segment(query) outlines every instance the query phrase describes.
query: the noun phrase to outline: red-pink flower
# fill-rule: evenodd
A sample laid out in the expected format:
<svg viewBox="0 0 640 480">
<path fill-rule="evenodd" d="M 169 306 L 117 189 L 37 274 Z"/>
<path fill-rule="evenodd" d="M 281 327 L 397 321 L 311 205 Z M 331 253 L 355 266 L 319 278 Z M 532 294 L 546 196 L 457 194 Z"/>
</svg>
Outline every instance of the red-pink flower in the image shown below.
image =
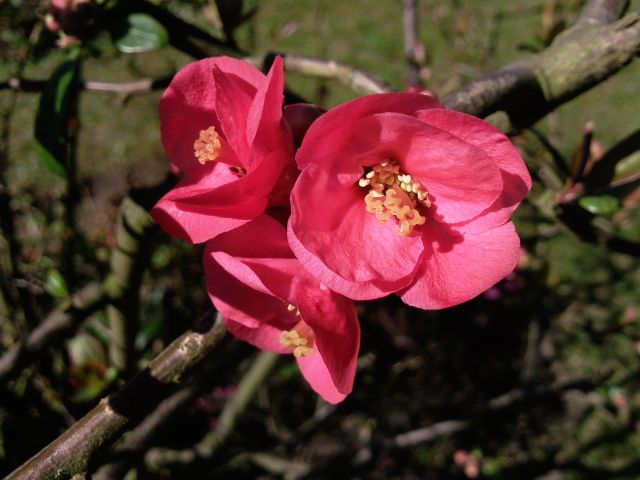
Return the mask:
<svg viewBox="0 0 640 480">
<path fill-rule="evenodd" d="M 268 215 L 263 215 L 240 227 L 220 235 L 206 244 L 204 262 L 209 294 L 215 306 L 224 318 L 229 331 L 237 337 L 265 350 L 293 354 L 303 375 L 314 390 L 330 403 L 339 403 L 352 391 L 360 339 L 360 331 L 356 311 L 352 301 L 331 291 L 305 272 L 289 248 L 284 227 Z"/>
<path fill-rule="evenodd" d="M 226 57 L 216 57 L 189 64 L 175 76 L 160 102 L 161 135 L 164 147 L 175 168 L 184 174 L 184 179 L 155 206 L 151 214 L 168 233 L 195 243 L 202 242 L 241 225 L 262 214 L 268 205 L 282 202 L 280 190 L 287 190 L 285 198 L 288 204 L 288 189 L 280 185 L 293 182 L 288 173 L 294 168 L 292 135 L 282 119 L 282 109 L 284 84 L 282 59 L 278 56 L 267 76 L 246 62 Z"/>
<path fill-rule="evenodd" d="M 312 124 L 295 159 L 302 171 L 292 192 L 292 214 L 289 224 L 289 239 L 291 247 L 304 266 L 322 282 L 334 290 L 353 299 L 371 299 L 397 292 L 407 304 L 426 309 L 444 308 L 470 299 L 487 289 L 514 269 L 519 257 L 519 239 L 509 217 L 530 189 L 531 181 L 521 157 L 505 135 L 480 119 L 445 109 L 432 98 L 420 94 L 401 93 L 373 95 L 357 99 L 329 111 Z"/>
</svg>

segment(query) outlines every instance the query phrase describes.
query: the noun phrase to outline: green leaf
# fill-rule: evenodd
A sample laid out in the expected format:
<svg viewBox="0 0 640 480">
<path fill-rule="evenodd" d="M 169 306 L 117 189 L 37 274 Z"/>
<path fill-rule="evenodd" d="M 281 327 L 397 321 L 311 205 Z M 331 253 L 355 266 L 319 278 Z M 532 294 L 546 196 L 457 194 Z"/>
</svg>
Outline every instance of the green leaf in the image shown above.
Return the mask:
<svg viewBox="0 0 640 480">
<path fill-rule="evenodd" d="M 65 280 L 61 273 L 57 270 L 53 269 L 48 272 L 46 280 L 46 289 L 53 297 L 58 298 L 65 298 L 69 296 L 68 288 Z"/>
<path fill-rule="evenodd" d="M 44 163 L 50 171 L 64 178 L 67 178 L 67 157 L 70 134 L 70 121 L 74 113 L 75 105 L 79 91 L 78 84 L 80 70 L 78 61 L 65 61 L 58 67 L 49 80 L 41 96 L 35 123 L 35 137 L 37 149 L 42 158 Z"/>
<path fill-rule="evenodd" d="M 634 160 L 629 158 L 635 156 L 637 159 L 640 148 L 640 129 L 632 133 L 608 150 L 601 159 L 596 162 L 584 182 L 590 187 L 602 187 L 610 184 L 612 180 L 627 176 L 629 169 L 633 169 Z"/>
<path fill-rule="evenodd" d="M 619 162 L 617 166 L 615 171 L 614 180 L 619 181 L 629 177 L 633 177 L 640 174 L 640 150 L 628 156 Z"/>
<path fill-rule="evenodd" d="M 619 209 L 619 201 L 615 197 L 607 195 L 602 195 L 598 196 L 585 196 L 579 199 L 579 205 L 590 213 L 597 215 L 609 216 L 615 214 Z"/>
<path fill-rule="evenodd" d="M 167 31 L 161 23 L 151 16 L 143 13 L 131 13 L 111 32 L 117 48 L 124 53 L 136 53 L 152 51 L 163 47 L 167 45 L 169 40 L 169 35 Z"/>
<path fill-rule="evenodd" d="M 94 337 L 86 333 L 80 333 L 68 341 L 67 346 L 67 353 L 71 366 L 76 367 L 91 364 L 105 365 L 107 359 L 107 355 L 104 346 Z"/>
</svg>

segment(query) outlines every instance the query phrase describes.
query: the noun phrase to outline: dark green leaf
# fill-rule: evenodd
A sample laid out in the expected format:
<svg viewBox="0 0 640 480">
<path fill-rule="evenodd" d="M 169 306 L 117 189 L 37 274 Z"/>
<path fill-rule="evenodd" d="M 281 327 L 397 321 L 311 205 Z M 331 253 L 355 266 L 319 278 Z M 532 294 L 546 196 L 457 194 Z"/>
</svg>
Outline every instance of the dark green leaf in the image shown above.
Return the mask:
<svg viewBox="0 0 640 480">
<path fill-rule="evenodd" d="M 73 116 L 78 93 L 79 61 L 68 61 L 59 66 L 51 77 L 41 96 L 35 123 L 35 136 L 37 149 L 49 170 L 62 177 L 67 178 L 67 161 L 70 133 L 70 122 Z"/>
<path fill-rule="evenodd" d="M 593 214 L 607 216 L 614 214 L 619 210 L 619 201 L 614 197 L 607 195 L 602 195 L 598 196 L 585 196 L 579 199 L 579 203 L 581 207 Z"/>
<path fill-rule="evenodd" d="M 167 45 L 169 40 L 169 36 L 167 31 L 161 23 L 151 16 L 143 13 L 132 13 L 126 17 L 121 24 L 117 25 L 115 29 L 112 33 L 117 48 L 124 53 L 135 53 L 152 51 L 163 47 Z"/>
</svg>

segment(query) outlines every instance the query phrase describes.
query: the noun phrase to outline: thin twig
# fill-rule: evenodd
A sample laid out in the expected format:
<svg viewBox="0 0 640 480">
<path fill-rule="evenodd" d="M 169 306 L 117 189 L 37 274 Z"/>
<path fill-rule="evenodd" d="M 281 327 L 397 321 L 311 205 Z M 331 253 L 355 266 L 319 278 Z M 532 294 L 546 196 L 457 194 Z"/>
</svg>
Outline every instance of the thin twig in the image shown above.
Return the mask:
<svg viewBox="0 0 640 480">
<path fill-rule="evenodd" d="M 407 66 L 408 82 L 408 86 L 417 88 L 421 87 L 420 68 L 418 57 L 418 50 L 420 47 L 418 33 L 417 4 L 417 0 L 403 0 L 403 17 L 404 49 L 405 59 Z"/>
<path fill-rule="evenodd" d="M 269 352 L 261 352 L 257 356 L 250 368 L 240 381 L 235 393 L 225 406 L 218 420 L 216 427 L 192 448 L 181 450 L 173 450 L 162 448 L 155 448 L 146 453 L 145 462 L 150 469 L 156 471 L 173 464 L 188 464 L 197 459 L 210 459 L 226 441 L 233 430 L 239 416 L 244 412 L 259 390 L 265 383 L 276 364 L 279 355 Z"/>
<path fill-rule="evenodd" d="M 586 391 L 594 388 L 593 383 L 585 379 L 579 379 L 557 383 L 547 387 L 539 388 L 531 392 L 518 388 L 489 401 L 483 412 L 479 413 L 474 419 L 452 419 L 436 423 L 430 426 L 397 435 L 383 443 L 389 448 L 407 448 L 430 442 L 442 437 L 468 429 L 487 416 L 501 413 L 522 404 L 527 404 L 547 398 L 557 396 L 566 391 L 576 389 Z"/>
<path fill-rule="evenodd" d="M 364 94 L 381 93 L 388 92 L 393 90 L 382 78 L 376 75 L 333 60 L 328 60 L 292 54 L 281 54 L 284 58 L 284 65 L 285 71 L 294 72 L 310 76 L 335 80 L 350 88 L 356 92 Z M 245 57 L 245 60 L 259 68 L 263 66 L 265 57 L 261 56 L 257 57 Z M 271 53 L 266 56 L 272 56 L 275 54 Z"/>
<path fill-rule="evenodd" d="M 129 95 L 133 95 L 147 93 L 154 91 L 161 90 L 167 87 L 174 75 L 170 75 L 156 79 L 149 78 L 126 82 L 110 82 L 86 80 L 80 82 L 78 88 L 85 91 L 108 92 Z M 21 77 L 13 77 L 1 82 L 0 83 L 0 90 L 9 89 L 26 93 L 37 93 L 43 91 L 48 82 L 45 80 L 38 80 Z"/>
</svg>

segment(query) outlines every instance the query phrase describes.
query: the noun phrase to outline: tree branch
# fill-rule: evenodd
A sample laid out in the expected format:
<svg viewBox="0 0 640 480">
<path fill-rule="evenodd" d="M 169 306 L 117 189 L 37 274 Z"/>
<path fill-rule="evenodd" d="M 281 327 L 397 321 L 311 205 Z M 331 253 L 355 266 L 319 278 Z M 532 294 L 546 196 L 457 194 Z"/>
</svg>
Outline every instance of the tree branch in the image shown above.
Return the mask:
<svg viewBox="0 0 640 480">
<path fill-rule="evenodd" d="M 108 317 L 112 335 L 109 352 L 110 359 L 113 366 L 121 370 L 129 370 L 132 366 L 132 353 L 139 306 L 139 287 L 145 267 L 151 253 L 151 249 L 149 245 L 151 237 L 155 231 L 153 221 L 146 210 L 129 198 L 125 198 L 120 207 L 117 218 L 115 231 L 117 245 L 112 253 L 110 265 L 112 273 L 107 284 L 108 292 L 112 301 L 107 310 Z"/>
<path fill-rule="evenodd" d="M 640 23 L 638 14 L 634 13 L 614 23 L 603 24 L 585 20 L 559 35 L 549 48 L 526 59 L 515 62 L 476 80 L 444 99 L 443 104 L 449 108 L 481 117 L 500 111 L 506 112 L 511 124 L 504 128 L 521 128 L 531 125 L 561 104 L 568 101 L 611 76 L 634 59 L 640 51 Z M 603 9 L 596 9 L 596 4 L 616 4 L 617 8 L 609 11 L 622 12 L 621 2 L 591 1 L 585 10 L 588 18 L 612 18 L 602 14 Z"/>
<path fill-rule="evenodd" d="M 605 24 L 610 23 L 621 17 L 627 9 L 629 5 L 629 0 L 589 0 L 583 9 L 576 23 L 577 25 L 588 24 Z"/>
<path fill-rule="evenodd" d="M 149 365 L 118 393 L 101 401 L 97 406 L 59 437 L 7 477 L 6 480 L 50 480 L 69 477 L 87 472 L 92 459 L 97 452 L 117 438 L 127 426 L 138 421 L 170 394 L 174 386 L 195 369 L 205 359 L 224 344 L 223 340 L 227 338 L 226 329 L 221 317 L 217 314 L 214 322 L 211 314 L 207 314 L 204 318 L 197 322 L 193 329 L 187 332 L 177 339 L 155 358 Z"/>
</svg>

